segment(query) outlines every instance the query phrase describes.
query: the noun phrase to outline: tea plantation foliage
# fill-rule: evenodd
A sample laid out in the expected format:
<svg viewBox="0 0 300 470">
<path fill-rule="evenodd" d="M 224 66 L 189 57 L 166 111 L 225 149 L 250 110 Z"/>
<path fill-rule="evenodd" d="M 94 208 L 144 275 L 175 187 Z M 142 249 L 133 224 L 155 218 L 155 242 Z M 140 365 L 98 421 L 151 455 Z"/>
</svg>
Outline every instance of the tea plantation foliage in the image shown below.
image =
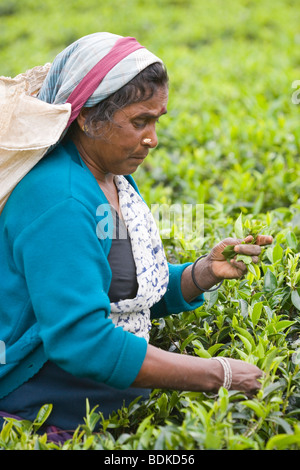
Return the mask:
<svg viewBox="0 0 300 470">
<path fill-rule="evenodd" d="M 177 221 L 162 229 L 163 240 L 169 260 L 177 262 L 189 261 L 207 252 L 221 239 L 256 227 L 274 237 L 274 244 L 263 251 L 258 269 L 252 269 L 244 279 L 224 282 L 219 291 L 206 295 L 206 303 L 199 309 L 153 322 L 151 342 L 159 347 L 179 353 L 208 357 L 219 355 L 234 357 L 258 365 L 265 373 L 261 389 L 254 398 L 221 388 L 217 398 L 200 393 L 154 390 L 148 402 L 133 403 L 105 421 L 99 409 L 90 410 L 87 403 L 87 417 L 72 439 L 62 449 L 164 449 L 171 450 L 224 449 L 235 450 L 246 449 L 263 450 L 300 449 L 300 259 L 300 170 L 299 153 L 300 131 L 300 91 L 300 9 L 298 0 L 210 0 L 136 0 L 100 2 L 96 0 L 43 0 L 0 0 L 0 74 L 13 76 L 36 65 L 51 61 L 59 51 L 80 36 L 102 30 L 133 36 L 165 60 L 170 76 L 169 114 L 160 120 L 158 131 L 160 144 L 134 176 L 148 204 L 167 204 L 179 209 L 185 205 L 195 214 L 197 205 L 203 208 L 204 232 L 195 226 L 192 242 Z M 36 432 L 51 410 L 51 405 L 45 404 L 35 423 L 8 421 L 0 434 L 0 449 L 48 449 L 59 448 Z M 102 433 L 93 433 L 97 421 L 102 425 Z"/>
</svg>

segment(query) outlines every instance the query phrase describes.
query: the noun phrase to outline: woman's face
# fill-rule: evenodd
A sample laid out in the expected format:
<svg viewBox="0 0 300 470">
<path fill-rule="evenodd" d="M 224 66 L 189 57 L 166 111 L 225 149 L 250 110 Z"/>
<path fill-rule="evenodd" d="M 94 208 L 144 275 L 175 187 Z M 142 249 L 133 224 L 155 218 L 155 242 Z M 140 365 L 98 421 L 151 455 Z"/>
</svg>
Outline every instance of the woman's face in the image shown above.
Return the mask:
<svg viewBox="0 0 300 470">
<path fill-rule="evenodd" d="M 125 175 L 133 173 L 144 160 L 148 154 L 149 150 L 157 146 L 156 124 L 161 116 L 167 112 L 168 92 L 168 87 L 161 87 L 155 93 L 152 98 L 138 103 L 132 104 L 116 112 L 114 116 L 114 124 L 108 123 L 105 127 L 101 129 L 101 137 L 93 139 L 81 132 L 80 139 L 81 143 L 92 164 L 97 167 L 97 171 L 104 175 L 111 174 Z M 78 124 L 82 127 L 82 122 Z"/>
</svg>

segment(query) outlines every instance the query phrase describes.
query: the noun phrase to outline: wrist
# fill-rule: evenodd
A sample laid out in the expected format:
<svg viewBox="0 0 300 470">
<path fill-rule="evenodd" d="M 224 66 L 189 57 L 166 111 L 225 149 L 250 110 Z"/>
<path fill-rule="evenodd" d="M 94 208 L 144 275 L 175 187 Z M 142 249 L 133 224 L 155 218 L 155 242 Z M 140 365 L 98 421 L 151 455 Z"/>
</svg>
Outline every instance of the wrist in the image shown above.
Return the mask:
<svg viewBox="0 0 300 470">
<path fill-rule="evenodd" d="M 212 359 L 207 359 L 208 363 L 207 382 L 206 386 L 205 388 L 207 392 L 212 392 L 216 393 L 223 384 L 224 382 L 224 370 L 222 365 L 220 361 L 213 360 L 211 360 L 216 358 L 210 358 Z"/>
<path fill-rule="evenodd" d="M 223 278 L 217 277 L 214 273 L 212 267 L 212 261 L 209 255 L 203 255 L 197 259 L 194 263 L 192 267 L 192 278 L 194 283 L 200 290 L 204 291 L 215 290 L 220 287 L 223 281 Z M 217 284 L 219 285 L 214 289 L 210 289 Z"/>
</svg>

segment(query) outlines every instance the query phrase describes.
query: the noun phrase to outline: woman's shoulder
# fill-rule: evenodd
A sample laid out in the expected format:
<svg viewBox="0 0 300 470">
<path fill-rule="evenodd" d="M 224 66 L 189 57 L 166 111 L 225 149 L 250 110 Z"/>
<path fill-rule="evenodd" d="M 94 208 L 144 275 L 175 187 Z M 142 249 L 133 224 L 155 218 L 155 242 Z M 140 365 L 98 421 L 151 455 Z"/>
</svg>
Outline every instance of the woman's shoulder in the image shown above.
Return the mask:
<svg viewBox="0 0 300 470">
<path fill-rule="evenodd" d="M 11 215 L 26 225 L 44 213 L 58 205 L 68 200 L 70 201 L 75 200 L 82 204 L 96 215 L 97 206 L 101 197 L 99 193 L 97 184 L 90 172 L 83 168 L 73 148 L 62 143 L 41 159 L 39 163 L 20 181 L 13 191 L 8 200 L 2 214 L 9 220 Z"/>
<path fill-rule="evenodd" d="M 23 211 L 27 212 L 32 210 L 36 212 L 40 209 L 44 210 L 51 205 L 56 203 L 67 195 L 68 187 L 64 184 L 67 179 L 67 170 L 68 164 L 64 154 L 63 148 L 59 145 L 55 150 L 42 158 L 21 180 L 14 189 L 7 202 L 5 209 L 8 210 L 18 212 L 17 207 Z"/>
</svg>

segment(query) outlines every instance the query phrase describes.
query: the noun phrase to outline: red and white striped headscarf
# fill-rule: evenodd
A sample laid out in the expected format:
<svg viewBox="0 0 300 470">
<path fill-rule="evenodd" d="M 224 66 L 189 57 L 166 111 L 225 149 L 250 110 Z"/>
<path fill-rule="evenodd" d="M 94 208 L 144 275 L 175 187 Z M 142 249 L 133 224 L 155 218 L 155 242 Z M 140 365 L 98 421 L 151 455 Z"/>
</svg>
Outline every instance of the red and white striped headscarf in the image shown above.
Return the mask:
<svg viewBox="0 0 300 470">
<path fill-rule="evenodd" d="M 69 46 L 56 57 L 38 96 L 39 99 L 53 104 L 71 103 L 72 110 L 68 125 L 75 120 L 83 106 L 90 107 L 103 100 L 126 84 L 145 68 L 153 63 L 162 61 L 140 44 L 132 37 L 124 37 L 109 33 L 101 33 L 85 36 Z"/>
</svg>

